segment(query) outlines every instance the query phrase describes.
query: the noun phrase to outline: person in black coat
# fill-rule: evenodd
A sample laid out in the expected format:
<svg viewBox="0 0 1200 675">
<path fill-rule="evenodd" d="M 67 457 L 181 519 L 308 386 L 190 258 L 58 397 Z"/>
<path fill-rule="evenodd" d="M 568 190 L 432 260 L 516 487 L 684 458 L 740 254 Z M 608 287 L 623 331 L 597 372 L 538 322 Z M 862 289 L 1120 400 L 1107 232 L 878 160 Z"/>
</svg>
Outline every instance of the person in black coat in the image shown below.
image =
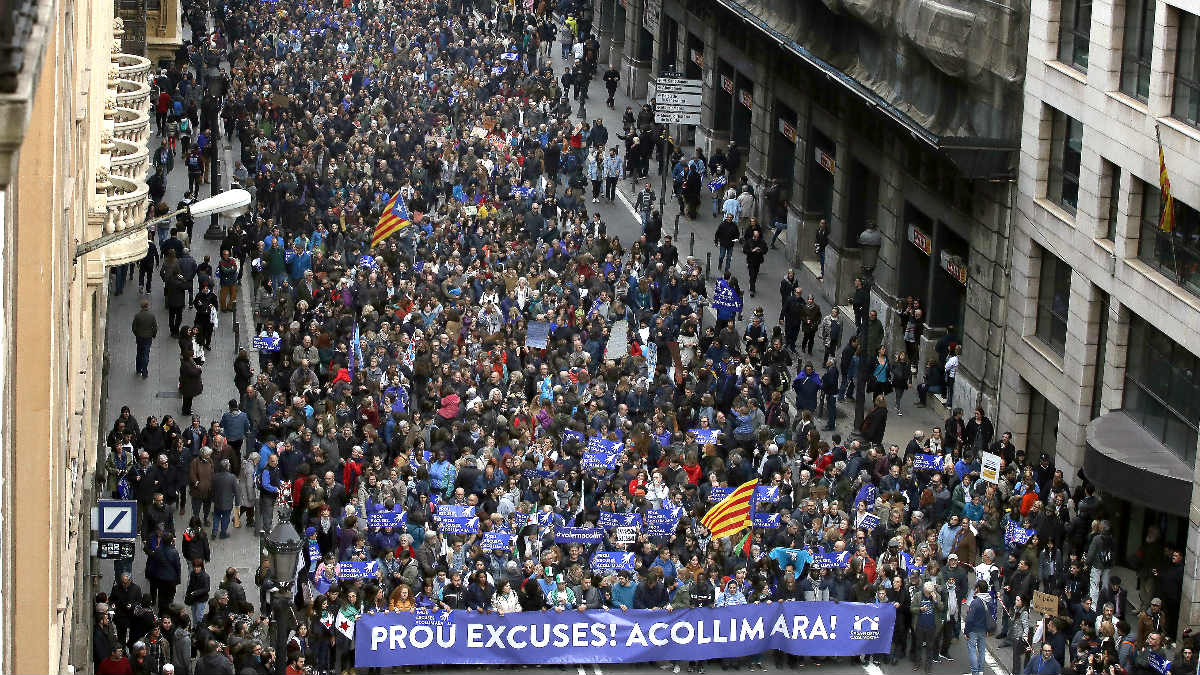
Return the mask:
<svg viewBox="0 0 1200 675">
<path fill-rule="evenodd" d="M 203 392 L 202 369 L 193 359 L 190 355 L 185 354 L 180 356 L 179 388 L 183 401 L 182 411 L 184 415 L 190 415 L 192 411 L 192 403 L 194 398 Z"/>
<path fill-rule="evenodd" d="M 195 557 L 191 562 L 191 569 L 185 593 L 185 603 L 191 609 L 193 622 L 199 625 L 204 615 L 205 609 L 208 603 L 211 589 L 211 580 L 204 567 L 204 560 Z"/>
<path fill-rule="evenodd" d="M 653 568 L 648 571 L 644 580 L 637 586 L 634 596 L 634 609 L 660 609 L 670 607 L 669 595 L 666 588 L 660 581 L 660 572 Z"/>
<path fill-rule="evenodd" d="M 886 427 L 888 411 L 886 400 L 883 395 L 876 395 L 873 408 L 864 419 L 861 432 L 865 440 L 876 445 L 881 445 Z"/>
<path fill-rule="evenodd" d="M 150 584 L 150 596 L 156 600 L 158 615 L 165 615 L 174 600 L 177 587 L 181 582 L 182 572 L 179 554 L 174 545 L 174 535 L 168 532 L 164 534 L 160 546 L 153 551 L 148 558 L 145 571 L 147 579 Z"/>
</svg>

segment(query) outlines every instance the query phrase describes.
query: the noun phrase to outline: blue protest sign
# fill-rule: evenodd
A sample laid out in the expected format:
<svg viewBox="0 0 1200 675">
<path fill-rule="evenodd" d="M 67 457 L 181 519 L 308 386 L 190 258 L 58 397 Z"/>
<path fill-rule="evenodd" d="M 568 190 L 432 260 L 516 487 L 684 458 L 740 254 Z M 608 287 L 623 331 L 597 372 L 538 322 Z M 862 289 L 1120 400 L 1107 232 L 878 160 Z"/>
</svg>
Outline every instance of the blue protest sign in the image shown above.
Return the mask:
<svg viewBox="0 0 1200 675">
<path fill-rule="evenodd" d="M 901 552 L 901 559 L 902 567 L 910 577 L 913 574 L 923 574 L 925 570 L 926 566 L 922 565 L 916 565 L 912 556 L 907 552 Z"/>
<path fill-rule="evenodd" d="M 734 488 L 730 487 L 715 487 L 711 489 L 708 501 L 711 503 L 718 503 L 734 491 Z"/>
<path fill-rule="evenodd" d="M 535 322 L 527 323 L 525 346 L 542 349 L 546 348 L 550 332 L 550 324 L 547 322 Z"/>
<path fill-rule="evenodd" d="M 716 429 L 709 429 L 697 428 L 689 430 L 691 433 L 695 434 L 696 442 L 701 445 L 714 444 L 714 445 L 719 443 L 720 430 Z"/>
<path fill-rule="evenodd" d="M 604 534 L 604 530 L 600 528 L 564 527 L 560 526 L 554 528 L 554 539 L 555 543 L 566 544 L 575 544 L 590 545 L 597 544 L 603 541 Z"/>
<path fill-rule="evenodd" d="M 1034 529 L 1023 528 L 1014 521 L 1007 519 L 1005 527 L 1004 541 L 1006 546 L 1011 548 L 1015 545 L 1025 545 L 1036 532 Z"/>
<path fill-rule="evenodd" d="M 879 517 L 877 515 L 870 513 L 866 513 L 858 521 L 857 527 L 871 531 L 879 525 L 880 521 Z"/>
<path fill-rule="evenodd" d="M 507 61 L 517 61 L 519 57 L 517 53 L 512 52 L 501 53 L 500 58 Z"/>
<path fill-rule="evenodd" d="M 443 516 L 439 518 L 438 529 L 445 534 L 471 534 L 478 533 L 479 529 L 479 517 L 447 517 Z"/>
<path fill-rule="evenodd" d="M 850 555 L 849 551 L 840 553 L 820 553 L 813 555 L 812 563 L 812 567 L 816 569 L 833 569 L 847 567 L 849 563 Z"/>
<path fill-rule="evenodd" d="M 914 455 L 914 461 L 913 466 L 914 470 L 924 470 L 941 471 L 943 467 L 943 463 L 938 456 L 931 454 L 918 453 Z"/>
<path fill-rule="evenodd" d="M 474 516 L 475 514 L 474 508 L 468 505 L 459 505 L 443 504 L 438 506 L 436 515 L 440 518 L 450 517 L 467 518 Z"/>
<path fill-rule="evenodd" d="M 529 524 L 529 514 L 517 511 L 512 514 L 513 527 L 519 530 Z"/>
<path fill-rule="evenodd" d="M 359 258 L 358 262 L 358 266 L 368 269 L 374 270 L 378 268 L 378 264 L 376 260 L 373 256 L 365 255 Z"/>
<path fill-rule="evenodd" d="M 564 441 L 570 440 L 582 444 L 586 444 L 586 438 L 583 433 L 568 429 L 564 429 L 561 433 Z"/>
<path fill-rule="evenodd" d="M 378 567 L 378 562 L 373 560 L 371 561 L 349 561 L 338 563 L 336 573 L 338 579 L 365 579 L 377 577 Z"/>
<path fill-rule="evenodd" d="M 601 512 L 598 517 L 597 526 L 605 530 L 620 526 L 640 526 L 642 521 L 642 516 L 638 513 L 623 513 Z"/>
<path fill-rule="evenodd" d="M 406 512 L 384 510 L 373 512 L 367 514 L 367 524 L 368 528 L 376 529 L 387 527 L 402 527 L 406 525 Z"/>
<path fill-rule="evenodd" d="M 591 569 L 595 572 L 603 574 L 610 574 L 622 570 L 633 572 L 635 568 L 635 554 L 631 552 L 597 552 L 592 556 L 591 563 Z"/>
<path fill-rule="evenodd" d="M 742 312 L 742 299 L 738 294 L 729 284 L 725 279 L 718 279 L 715 285 L 711 303 L 713 309 L 737 312 Z"/>
<path fill-rule="evenodd" d="M 651 536 L 669 536 L 674 532 L 683 513 L 682 508 L 666 508 L 664 509 L 651 509 L 646 511 L 645 532 Z"/>
<path fill-rule="evenodd" d="M 716 193 L 727 185 L 727 179 L 722 176 L 714 179 L 708 183 L 707 187 L 711 192 Z"/>
<path fill-rule="evenodd" d="M 757 503 L 773 503 L 779 501 L 779 486 L 760 486 L 756 487 L 752 500 Z"/>
<path fill-rule="evenodd" d="M 507 69 L 503 66 L 496 66 L 491 69 L 491 74 L 494 76 L 498 76 L 503 74 Z"/>
<path fill-rule="evenodd" d="M 633 663 L 656 661 L 738 658 L 774 649 L 801 656 L 847 656 L 883 653 L 890 651 L 896 612 L 891 603 L 784 602 L 679 610 L 523 612 L 502 615 L 467 612 L 454 613 L 451 624 L 439 626 L 419 625 L 413 612 L 361 614 L 355 628 L 355 665 L 357 669 L 420 665 L 481 664 L 532 664 Z"/>
<path fill-rule="evenodd" d="M 252 347 L 260 351 L 279 351 L 281 342 L 281 338 L 272 336 L 260 336 L 252 337 Z"/>
<path fill-rule="evenodd" d="M 1147 658 L 1149 665 L 1162 675 L 1167 675 L 1171 667 L 1171 661 L 1153 651 L 1148 650 Z"/>
<path fill-rule="evenodd" d="M 512 186 L 510 193 L 514 196 L 521 198 L 528 198 L 533 196 L 535 190 L 531 187 L 517 186 Z"/>
<path fill-rule="evenodd" d="M 873 506 L 878 495 L 877 488 L 872 484 L 865 485 L 857 492 L 852 505 L 856 508 L 859 502 L 866 501 L 869 507 Z"/>
<path fill-rule="evenodd" d="M 522 470 L 522 477 L 533 479 L 552 478 L 557 474 L 557 471 L 551 470 L 529 469 Z"/>
<path fill-rule="evenodd" d="M 782 524 L 782 515 L 779 513 L 760 513 L 754 512 L 751 517 L 753 527 L 764 528 L 779 528 Z"/>
<path fill-rule="evenodd" d="M 484 533 L 483 537 L 480 543 L 480 548 L 485 551 L 500 551 L 507 552 L 512 551 L 514 534 L 510 532 L 496 531 L 490 531 Z"/>
<path fill-rule="evenodd" d="M 623 443 L 616 441 L 609 441 L 597 436 L 588 439 L 587 445 L 582 458 L 581 467 L 586 470 L 597 469 L 612 469 L 616 467 L 617 458 L 623 449 Z"/>
</svg>

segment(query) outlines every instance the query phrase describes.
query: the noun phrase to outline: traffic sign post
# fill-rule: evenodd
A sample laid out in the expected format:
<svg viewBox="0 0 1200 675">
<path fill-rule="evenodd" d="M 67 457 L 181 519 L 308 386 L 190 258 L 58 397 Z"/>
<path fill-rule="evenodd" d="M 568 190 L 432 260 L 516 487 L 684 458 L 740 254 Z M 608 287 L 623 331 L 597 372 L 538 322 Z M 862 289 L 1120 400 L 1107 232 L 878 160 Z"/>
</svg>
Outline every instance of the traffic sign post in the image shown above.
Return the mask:
<svg viewBox="0 0 1200 675">
<path fill-rule="evenodd" d="M 97 534 L 97 539 L 135 539 L 137 534 L 137 502 L 130 500 L 120 500 L 102 499 L 97 502 L 98 519 Z"/>
<path fill-rule="evenodd" d="M 662 72 L 655 82 L 655 123 L 662 124 L 699 125 L 703 96 L 703 81 L 698 79 L 687 79 L 680 72 Z"/>
</svg>

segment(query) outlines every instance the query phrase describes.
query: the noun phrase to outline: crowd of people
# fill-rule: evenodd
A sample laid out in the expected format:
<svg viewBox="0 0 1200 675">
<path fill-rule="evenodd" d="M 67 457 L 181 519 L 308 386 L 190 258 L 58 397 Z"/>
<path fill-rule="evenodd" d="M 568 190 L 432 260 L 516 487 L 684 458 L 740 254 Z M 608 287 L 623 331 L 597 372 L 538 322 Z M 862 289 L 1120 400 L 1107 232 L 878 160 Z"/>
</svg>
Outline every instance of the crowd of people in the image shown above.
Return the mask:
<svg viewBox="0 0 1200 675">
<path fill-rule="evenodd" d="M 978 409 L 967 420 L 959 408 L 937 429 L 916 432 L 904 448 L 882 441 L 893 394 L 897 414 L 917 366 L 922 309 L 909 301 L 901 350 L 892 355 L 866 289 L 858 283 L 853 318 L 823 312 L 789 272 L 775 326 L 762 312 L 720 309 L 716 325 L 704 325 L 711 292 L 702 268 L 665 237 L 650 184 L 633 198 L 645 234 L 626 246 L 586 201 L 611 200 L 620 179 L 640 185 L 651 157 L 671 162 L 681 209 L 696 217 L 699 187 L 716 177 L 731 187 L 712 194 L 726 283 L 739 290 L 724 250 L 741 238 L 754 272 L 786 221 L 769 189 L 764 201 L 775 236 L 767 241 L 739 179 L 736 147 L 712 161 L 665 144 L 650 115 L 628 110 L 620 133 L 582 116 L 590 81 L 604 81 L 611 106 L 619 72 L 600 73 L 587 2 L 472 3 L 468 0 L 184 3 L 194 38 L 156 81 L 162 152 L 155 165 L 160 184 L 176 146 L 188 157 L 189 194 L 210 178 L 219 138 L 235 137 L 240 154 L 233 177 L 256 196 L 253 210 L 230 228 L 217 263 L 195 261 L 171 231 L 152 235 L 138 290 L 149 295 L 158 268 L 180 355 L 184 418 L 123 409 L 108 437 L 107 491 L 139 502 L 146 588 L 133 581 L 132 562 L 118 561 L 115 586 L 98 600 L 92 647 L 98 673 L 345 673 L 354 667 L 354 644 L 329 618 L 430 608 L 484 612 L 713 607 L 783 600 L 892 602 L 898 611 L 892 651 L 863 659 L 893 664 L 904 656 L 926 672 L 965 634 L 998 633 L 1013 644 L 1014 672 L 1059 672 L 1150 675 L 1179 618 L 1182 554 L 1153 537 L 1141 547 L 1139 586 L 1150 604 L 1137 608 L 1112 570 L 1118 553 L 1105 504 L 1081 476 L 1063 476 L 1047 455 L 1027 456 Z M 232 526 L 270 533 L 278 518 L 289 518 L 304 540 L 296 578 L 280 579 L 264 557 L 248 589 L 235 568 L 211 572 L 206 566 Z M 755 505 L 780 523 L 714 540 L 699 522 L 721 490 L 755 479 L 778 490 L 778 500 Z M 555 526 L 595 526 L 602 515 L 680 508 L 676 528 L 620 542 L 615 528 L 593 546 L 555 544 Z M 266 349 L 240 351 L 230 369 L 207 355 L 220 312 L 234 311 L 241 286 Z M 870 412 L 851 440 L 835 433 L 836 401 L 852 394 L 857 370 L 866 370 Z M 959 347 L 948 337 L 928 364 L 918 395 L 952 393 Z M 231 382 L 227 412 L 207 423 L 190 410 L 206 378 Z M 624 444 L 613 469 L 585 469 L 581 455 L 591 436 Z M 147 301 L 134 324 L 141 376 L 158 329 Z M 440 505 L 466 507 L 479 518 L 477 532 L 448 533 L 437 513 Z M 634 551 L 634 569 L 597 573 L 589 562 L 597 551 Z M 1059 596 L 1059 617 L 1038 622 L 1029 615 L 1035 590 Z M 290 626 L 271 623 L 271 592 L 282 585 L 292 594 Z M 411 224 L 372 247 L 375 223 L 392 208 Z M 374 578 L 339 579 L 338 563 L 378 560 Z M 819 569 L 797 551 L 848 553 L 844 566 Z M 512 550 L 482 550 L 486 532 L 513 532 Z M 1170 669 L 1195 672 L 1194 646 L 1185 643 Z M 996 480 L 981 479 L 983 452 L 1003 458 Z M 402 525 L 371 528 L 370 515 L 404 512 Z M 556 77 L 551 56 L 555 40 L 573 65 Z M 727 668 L 767 669 L 760 655 L 721 663 Z M 776 668 L 822 663 L 777 652 Z M 286 630 L 286 653 L 275 653 L 276 630 Z M 982 655 L 972 648 L 970 671 L 983 673 Z M 1034 533 L 1021 544 L 1009 534 L 1014 526 Z M 705 662 L 662 666 L 704 672 Z M 984 598 L 995 628 L 978 612 Z"/>
</svg>

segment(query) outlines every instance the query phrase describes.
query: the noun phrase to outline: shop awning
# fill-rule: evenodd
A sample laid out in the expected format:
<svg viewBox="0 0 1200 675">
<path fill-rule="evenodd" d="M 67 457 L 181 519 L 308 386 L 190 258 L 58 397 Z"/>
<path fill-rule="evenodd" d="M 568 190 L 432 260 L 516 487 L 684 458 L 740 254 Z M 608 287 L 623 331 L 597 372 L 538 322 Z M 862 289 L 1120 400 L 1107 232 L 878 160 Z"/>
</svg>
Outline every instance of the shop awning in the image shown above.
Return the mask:
<svg viewBox="0 0 1200 675">
<path fill-rule="evenodd" d="M 1088 424 L 1086 431 L 1087 446 L 1082 470 L 1086 478 L 1102 490 L 1115 496 L 1151 509 L 1187 518 L 1192 494 L 1193 468 L 1136 423 L 1123 411 L 1117 410 L 1097 418 Z"/>
<path fill-rule="evenodd" d="M 1012 140 L 975 137 L 947 137 L 934 133 L 870 87 L 843 72 L 802 45 L 787 33 L 788 27 L 784 26 L 782 30 L 763 16 L 771 17 L 771 13 L 761 11 L 762 0 L 718 0 L 719 4 L 733 12 L 849 92 L 857 96 L 865 103 L 909 132 L 913 138 L 921 141 L 944 155 L 969 179 L 993 180 L 1006 180 L 1014 177 L 1019 146 Z"/>
</svg>

